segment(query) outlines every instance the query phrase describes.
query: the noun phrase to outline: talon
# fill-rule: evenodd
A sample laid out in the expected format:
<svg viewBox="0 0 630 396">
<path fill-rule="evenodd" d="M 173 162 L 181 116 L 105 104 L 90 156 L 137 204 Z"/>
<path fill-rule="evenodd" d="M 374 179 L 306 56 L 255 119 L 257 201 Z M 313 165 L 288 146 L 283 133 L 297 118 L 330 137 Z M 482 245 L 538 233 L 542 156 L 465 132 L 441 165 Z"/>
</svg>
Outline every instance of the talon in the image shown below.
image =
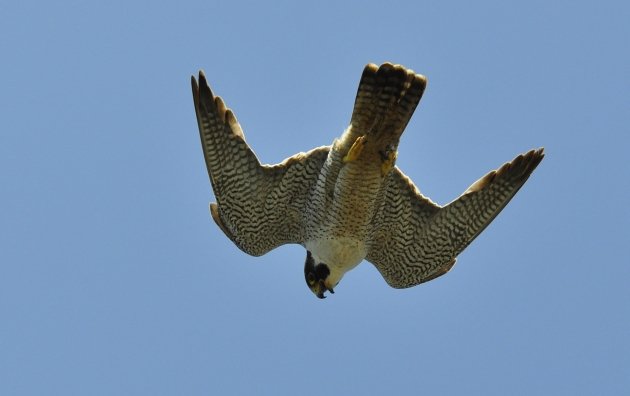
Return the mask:
<svg viewBox="0 0 630 396">
<path fill-rule="evenodd" d="M 388 151 L 386 155 L 384 157 L 383 162 L 381 166 L 381 170 L 383 178 L 394 166 L 397 155 L 397 151 L 395 150 L 391 150 L 393 151 Z"/>
<path fill-rule="evenodd" d="M 366 136 L 359 136 L 355 141 L 351 147 L 347 154 L 343 159 L 344 164 L 345 163 L 357 160 L 361 153 L 364 147 L 367 142 Z"/>
</svg>

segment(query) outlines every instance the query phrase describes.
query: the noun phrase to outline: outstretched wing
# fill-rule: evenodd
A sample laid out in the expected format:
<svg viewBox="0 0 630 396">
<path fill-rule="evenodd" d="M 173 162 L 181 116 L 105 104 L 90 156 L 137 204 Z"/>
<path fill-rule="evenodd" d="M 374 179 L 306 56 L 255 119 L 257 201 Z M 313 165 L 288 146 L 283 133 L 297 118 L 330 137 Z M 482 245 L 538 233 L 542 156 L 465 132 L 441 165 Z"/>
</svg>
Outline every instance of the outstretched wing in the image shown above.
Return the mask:
<svg viewBox="0 0 630 396">
<path fill-rule="evenodd" d="M 221 98 L 213 94 L 207 83 L 204 73 L 200 70 L 198 83 L 192 76 L 192 88 L 195 108 L 206 165 L 217 202 L 210 205 L 212 217 L 224 233 L 243 251 L 254 256 L 259 256 L 281 245 L 289 243 L 303 243 L 305 229 L 302 218 L 310 190 L 315 183 L 330 148 L 326 146 L 314 149 L 307 153 L 299 153 L 276 165 L 261 165 L 256 156 L 246 142 L 241 128 L 232 111 L 226 107 Z"/>
<path fill-rule="evenodd" d="M 463 195 L 451 203 L 441 208 L 420 194 L 410 180 L 396 168 L 391 172 L 384 186 L 385 194 L 377 215 L 374 220 L 375 226 L 367 260 L 374 264 L 390 286 L 397 288 L 406 288 L 434 279 L 448 272 L 455 263 L 457 255 L 467 247 L 492 221 L 515 195 L 544 157 L 543 149 L 530 151 L 517 157 L 497 170 L 490 172 L 470 186 Z"/>
</svg>

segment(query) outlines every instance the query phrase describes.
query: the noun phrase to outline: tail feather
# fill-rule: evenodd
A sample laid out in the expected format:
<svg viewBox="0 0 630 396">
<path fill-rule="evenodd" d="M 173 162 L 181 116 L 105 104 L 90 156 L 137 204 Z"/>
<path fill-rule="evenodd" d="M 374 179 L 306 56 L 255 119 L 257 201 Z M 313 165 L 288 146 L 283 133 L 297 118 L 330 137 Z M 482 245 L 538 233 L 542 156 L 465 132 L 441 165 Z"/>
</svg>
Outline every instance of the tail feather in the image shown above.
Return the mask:
<svg viewBox="0 0 630 396">
<path fill-rule="evenodd" d="M 379 141 L 386 141 L 390 144 L 397 145 L 399 139 L 410 119 L 421 98 L 426 86 L 426 78 L 400 65 L 394 65 L 390 63 L 384 63 L 379 67 L 374 64 L 368 64 L 363 71 L 356 98 L 351 121 L 352 130 L 353 134 L 370 136 Z"/>
</svg>

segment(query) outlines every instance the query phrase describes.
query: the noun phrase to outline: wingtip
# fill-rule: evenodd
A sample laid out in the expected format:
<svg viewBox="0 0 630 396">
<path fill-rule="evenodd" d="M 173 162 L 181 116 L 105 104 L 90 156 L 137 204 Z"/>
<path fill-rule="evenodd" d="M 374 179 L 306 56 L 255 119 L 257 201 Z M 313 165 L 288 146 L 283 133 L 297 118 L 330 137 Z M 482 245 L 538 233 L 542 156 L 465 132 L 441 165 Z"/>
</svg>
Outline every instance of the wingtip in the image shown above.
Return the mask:
<svg viewBox="0 0 630 396">
<path fill-rule="evenodd" d="M 544 148 L 533 149 L 518 155 L 512 161 L 504 163 L 502 166 L 495 170 L 491 171 L 475 182 L 465 191 L 464 195 L 482 190 L 495 181 L 494 179 L 507 177 L 516 180 L 520 180 L 524 183 L 538 166 L 544 157 Z"/>
<path fill-rule="evenodd" d="M 194 75 L 191 75 L 191 83 L 193 99 L 196 111 L 197 111 L 199 104 L 199 86 L 197 81 Z"/>
<path fill-rule="evenodd" d="M 519 155 L 510 162 L 504 164 L 501 168 L 497 170 L 497 174 L 500 175 L 511 173 L 513 177 L 523 179 L 523 181 L 527 179 L 540 163 L 544 157 L 544 148 L 540 148 L 536 149 L 533 149 L 525 153 Z"/>
<path fill-rule="evenodd" d="M 539 147 L 541 148 L 531 150 L 524 155 L 526 164 L 525 169 L 526 167 L 526 173 L 531 173 L 540 163 L 545 156 L 544 147 Z"/>
<path fill-rule="evenodd" d="M 200 69 L 198 72 L 198 80 L 201 84 L 202 80 L 204 82 L 206 82 L 206 78 L 203 69 Z M 193 73 L 191 76 L 191 81 L 196 82 L 197 80 L 197 79 Z"/>
<path fill-rule="evenodd" d="M 212 102 L 215 100 L 215 96 L 212 90 L 208 84 L 206 78 L 204 71 L 201 68 L 198 73 L 198 81 L 195 81 L 194 75 L 192 79 L 194 95 L 198 97 L 200 105 L 208 106 L 212 106 Z"/>
<path fill-rule="evenodd" d="M 203 89 L 211 90 L 207 82 L 206 76 L 203 70 L 201 68 L 198 73 L 199 79 L 199 86 Z"/>
</svg>

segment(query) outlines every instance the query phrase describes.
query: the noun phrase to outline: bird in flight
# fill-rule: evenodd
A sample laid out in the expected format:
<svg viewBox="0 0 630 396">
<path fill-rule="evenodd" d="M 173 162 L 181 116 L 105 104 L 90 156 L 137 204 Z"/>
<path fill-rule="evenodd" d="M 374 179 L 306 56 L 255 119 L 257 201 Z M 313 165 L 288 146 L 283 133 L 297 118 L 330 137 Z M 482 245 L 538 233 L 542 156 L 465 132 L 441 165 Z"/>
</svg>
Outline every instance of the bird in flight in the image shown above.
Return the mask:
<svg viewBox="0 0 630 396">
<path fill-rule="evenodd" d="M 408 288 L 434 279 L 448 272 L 454 265 L 457 257 L 493 220 L 523 185 L 544 157 L 542 147 L 522 154 L 476 181 L 459 197 L 443 207 L 424 196 L 407 176 L 395 165 L 399 140 L 423 94 L 427 82 L 425 77 L 400 65 L 385 63 L 379 66 L 368 63 L 362 74 L 349 127 L 332 144 L 296 154 L 275 165 L 262 165 L 246 141 L 241 127 L 232 111 L 209 88 L 203 71 L 199 71 L 199 82 L 192 76 L 192 92 L 205 161 L 217 203 L 210 203 L 211 216 L 228 238 L 245 253 L 258 257 L 283 244 L 301 244 L 306 250 L 304 273 L 306 284 L 317 297 L 324 298 L 326 292 L 332 293 L 343 276 L 365 259 L 375 266 L 388 284 L 395 288 Z"/>
</svg>

